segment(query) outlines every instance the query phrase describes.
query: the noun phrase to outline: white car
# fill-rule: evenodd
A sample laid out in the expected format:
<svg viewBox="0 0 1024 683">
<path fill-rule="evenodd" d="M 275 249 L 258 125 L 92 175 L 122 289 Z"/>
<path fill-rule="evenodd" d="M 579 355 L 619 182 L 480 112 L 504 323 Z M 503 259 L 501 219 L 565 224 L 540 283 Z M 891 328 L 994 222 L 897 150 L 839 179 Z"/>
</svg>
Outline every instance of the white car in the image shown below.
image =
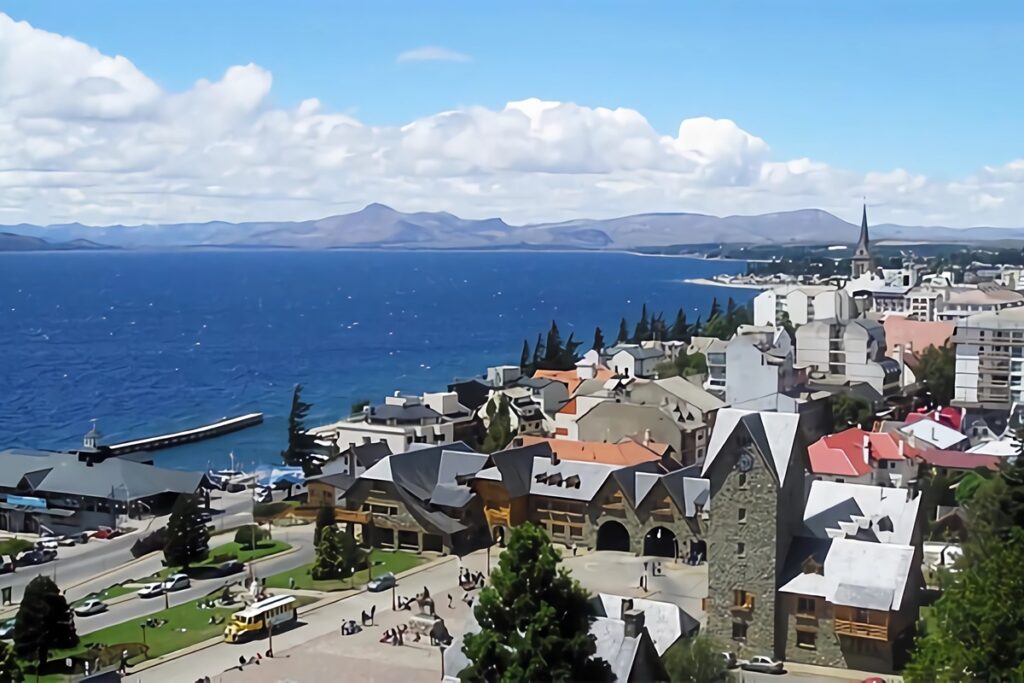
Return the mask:
<svg viewBox="0 0 1024 683">
<path fill-rule="evenodd" d="M 15 619 L 12 618 L 0 623 L 0 639 L 6 640 L 13 639 L 13 634 L 15 626 Z"/>
<path fill-rule="evenodd" d="M 59 542 L 57 537 L 45 537 L 35 542 L 36 549 L 57 550 L 59 546 Z"/>
<path fill-rule="evenodd" d="M 136 594 L 141 598 L 146 598 L 155 597 L 161 595 L 165 592 L 164 583 L 150 583 L 144 585 Z"/>
<path fill-rule="evenodd" d="M 186 589 L 190 587 L 190 580 L 188 576 L 182 573 L 178 573 L 168 577 L 162 584 L 165 591 L 170 592 Z"/>
<path fill-rule="evenodd" d="M 89 599 L 74 609 L 75 615 L 84 617 L 101 613 L 107 610 L 107 606 L 103 601 L 96 599 Z"/>
<path fill-rule="evenodd" d="M 758 655 L 753 657 L 748 661 L 741 664 L 741 668 L 744 670 L 764 673 L 777 674 L 783 673 L 783 662 L 774 660 L 770 657 Z"/>
</svg>

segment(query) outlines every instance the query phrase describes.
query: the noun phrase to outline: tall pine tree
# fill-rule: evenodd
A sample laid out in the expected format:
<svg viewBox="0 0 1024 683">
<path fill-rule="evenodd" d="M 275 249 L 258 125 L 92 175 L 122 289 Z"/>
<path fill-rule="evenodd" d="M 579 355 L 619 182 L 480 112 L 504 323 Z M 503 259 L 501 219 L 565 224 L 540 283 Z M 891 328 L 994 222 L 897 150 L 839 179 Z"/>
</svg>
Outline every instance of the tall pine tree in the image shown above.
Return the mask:
<svg viewBox="0 0 1024 683">
<path fill-rule="evenodd" d="M 48 576 L 40 575 L 33 579 L 26 587 L 15 620 L 14 632 L 15 654 L 23 660 L 37 662 L 37 671 L 46 663 L 52 650 L 74 647 L 79 642 L 71 610 L 64 596 L 54 582 Z"/>
<path fill-rule="evenodd" d="M 320 539 L 324 529 L 336 526 L 335 509 L 332 505 L 323 505 L 319 508 L 315 522 L 314 535 L 314 547 L 318 545 Z"/>
<path fill-rule="evenodd" d="M 619 344 L 625 343 L 629 341 L 628 323 L 624 317 L 620 321 L 618 333 L 616 340 L 616 343 Z"/>
<path fill-rule="evenodd" d="M 312 405 L 301 400 L 302 385 L 298 384 L 294 386 L 291 408 L 288 421 L 288 444 L 286 450 L 281 454 L 284 465 L 301 467 L 308 473 L 315 472 L 315 460 L 312 456 L 320 451 L 314 436 L 307 433 L 305 419 Z"/>
<path fill-rule="evenodd" d="M 524 339 L 521 353 L 520 364 L 520 369 L 526 374 L 528 373 L 528 369 L 530 365 L 531 359 L 530 348 L 528 340 Z"/>
<path fill-rule="evenodd" d="M 593 343 L 591 349 L 600 352 L 604 349 L 605 344 L 603 334 L 601 329 L 599 326 L 595 328 Z"/>
<path fill-rule="evenodd" d="M 553 319 L 546 339 L 544 360 L 549 363 L 557 360 L 561 356 L 563 349 L 562 342 L 556 322 Z"/>
<path fill-rule="evenodd" d="M 490 402 L 487 407 L 487 414 L 489 420 L 486 433 L 481 449 L 485 453 L 492 453 L 504 449 L 512 439 L 511 416 L 508 398 L 503 394 L 499 394 L 496 400 Z"/>
<path fill-rule="evenodd" d="M 536 368 L 540 366 L 544 359 L 545 353 L 545 348 L 543 343 L 541 334 L 538 334 L 533 353 L 533 360 L 532 367 Z"/>
<path fill-rule="evenodd" d="M 685 312 L 682 308 L 679 308 L 675 319 L 669 331 L 668 338 L 673 341 L 686 341 L 688 337 L 688 330 Z"/>
<path fill-rule="evenodd" d="M 589 631 L 593 617 L 588 602 L 588 593 L 563 569 L 557 568 L 560 559 L 543 530 L 529 522 L 513 528 L 508 545 L 490 578 L 490 585 L 482 590 L 474 614 L 481 629 L 479 633 L 465 634 L 463 651 L 471 664 L 459 674 L 462 681 L 496 683 L 500 681 L 550 681 L 560 683 L 574 681 L 613 681 L 610 664 L 596 656 L 596 641 Z"/>
<path fill-rule="evenodd" d="M 634 330 L 634 333 L 631 341 L 637 344 L 650 338 L 650 326 L 646 304 L 643 304 L 641 317 Z"/>
<path fill-rule="evenodd" d="M 197 495 L 181 495 L 174 503 L 167 525 L 167 538 L 164 550 L 166 566 L 186 568 L 207 558 L 209 549 L 209 531 L 202 517 Z"/>
</svg>

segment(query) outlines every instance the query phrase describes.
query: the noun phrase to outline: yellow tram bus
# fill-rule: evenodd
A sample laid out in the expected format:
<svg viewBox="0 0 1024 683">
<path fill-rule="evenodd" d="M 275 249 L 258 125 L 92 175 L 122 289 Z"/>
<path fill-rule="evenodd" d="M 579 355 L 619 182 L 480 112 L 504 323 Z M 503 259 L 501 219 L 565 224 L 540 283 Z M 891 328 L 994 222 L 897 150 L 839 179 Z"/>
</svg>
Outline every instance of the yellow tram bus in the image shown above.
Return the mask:
<svg viewBox="0 0 1024 683">
<path fill-rule="evenodd" d="M 230 624 L 224 630 L 224 640 L 229 643 L 239 643 L 254 637 L 265 635 L 269 628 L 275 628 L 281 625 L 297 621 L 297 608 L 296 601 L 293 596 L 284 595 L 269 598 L 256 602 L 232 615 Z"/>
</svg>

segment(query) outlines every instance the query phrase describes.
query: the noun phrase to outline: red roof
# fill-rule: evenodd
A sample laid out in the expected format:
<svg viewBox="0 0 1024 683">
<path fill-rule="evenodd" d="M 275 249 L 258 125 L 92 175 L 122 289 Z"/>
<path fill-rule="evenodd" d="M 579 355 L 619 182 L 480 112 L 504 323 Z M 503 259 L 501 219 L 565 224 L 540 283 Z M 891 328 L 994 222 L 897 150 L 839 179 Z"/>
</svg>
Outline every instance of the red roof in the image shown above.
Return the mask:
<svg viewBox="0 0 1024 683">
<path fill-rule="evenodd" d="M 842 432 L 824 436 L 808 448 L 811 473 L 839 476 L 861 476 L 870 472 L 872 466 L 865 461 L 864 446 L 865 436 L 868 440 L 868 455 L 871 461 L 909 459 L 919 454 L 918 450 L 906 444 L 898 436 L 891 433 L 868 432 L 859 428 L 851 428 Z"/>
<path fill-rule="evenodd" d="M 953 429 L 957 431 L 961 431 L 962 411 L 951 407 L 945 407 L 937 410 L 920 409 L 916 412 L 907 415 L 906 424 L 912 424 L 923 419 L 930 419 Z"/>
<path fill-rule="evenodd" d="M 920 452 L 919 457 L 927 464 L 935 467 L 968 470 L 979 468 L 986 468 L 992 470 L 998 470 L 1002 457 L 951 450 L 932 449 Z"/>
</svg>

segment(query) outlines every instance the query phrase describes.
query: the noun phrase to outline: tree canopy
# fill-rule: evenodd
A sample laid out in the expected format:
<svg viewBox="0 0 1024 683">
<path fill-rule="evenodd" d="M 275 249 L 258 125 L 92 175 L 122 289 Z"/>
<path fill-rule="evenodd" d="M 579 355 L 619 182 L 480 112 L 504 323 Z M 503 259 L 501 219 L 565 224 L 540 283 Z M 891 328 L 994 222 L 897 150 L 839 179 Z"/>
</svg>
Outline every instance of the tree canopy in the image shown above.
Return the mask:
<svg viewBox="0 0 1024 683">
<path fill-rule="evenodd" d="M 474 634 L 466 634 L 463 650 L 471 664 L 460 674 L 461 680 L 510 683 L 518 681 L 611 681 L 612 677 L 609 663 L 595 656 L 596 641 L 589 631 L 593 617 L 588 602 L 588 593 L 563 569 L 558 568 L 560 558 L 541 528 L 528 523 L 513 528 L 508 544 L 490 578 L 490 584 L 482 590 L 473 614 L 482 630 Z"/>
<path fill-rule="evenodd" d="M 329 505 L 322 505 L 318 510 L 315 522 L 314 535 L 314 546 L 318 545 L 321 536 L 324 529 L 336 526 L 335 510 L 333 506 Z"/>
<path fill-rule="evenodd" d="M 167 524 L 167 540 L 164 549 L 164 556 L 167 565 L 187 568 L 191 564 L 203 561 L 207 558 L 209 550 L 209 531 L 202 518 L 197 495 L 180 495 L 174 504 Z"/>
<path fill-rule="evenodd" d="M 624 316 L 620 321 L 616 342 L 618 344 L 629 342 L 629 338 L 628 324 Z"/>
<path fill-rule="evenodd" d="M 831 401 L 831 408 L 834 428 L 837 432 L 852 427 L 860 427 L 864 429 L 871 429 L 873 425 L 874 415 L 870 404 L 862 399 L 845 393 L 832 396 Z"/>
<path fill-rule="evenodd" d="M 313 580 L 338 580 L 350 578 L 359 566 L 362 553 L 351 534 L 333 525 L 322 528 L 316 547 L 316 553 L 311 573 Z"/>
<path fill-rule="evenodd" d="M 603 350 L 605 346 L 605 343 L 603 333 L 600 327 L 595 328 L 593 343 L 591 349 L 599 352 Z"/>
<path fill-rule="evenodd" d="M 955 572 L 942 572 L 939 579 L 943 594 L 930 609 L 931 615 L 923 634 L 918 636 L 911 661 L 904 673 L 907 681 L 961 680 L 1020 680 L 1024 675 L 1024 605 L 1024 582 L 1020 578 L 1020 569 L 1024 564 L 1024 458 L 1018 456 L 1012 464 L 1005 465 L 996 478 L 980 481 L 966 507 L 968 533 Z"/>
<path fill-rule="evenodd" d="M 935 403 L 942 406 L 948 406 L 953 399 L 955 378 L 955 352 L 952 346 L 946 345 L 940 347 L 930 346 L 921 353 L 918 365 L 915 374 L 918 382 L 928 389 Z"/>
<path fill-rule="evenodd" d="M 15 619 L 14 634 L 14 653 L 23 660 L 36 661 L 39 668 L 46 663 L 52 650 L 74 647 L 79 642 L 71 610 L 64 596 L 56 585 L 48 576 L 40 575 L 33 579 L 26 587 Z"/>
<path fill-rule="evenodd" d="M 511 424 L 511 411 L 508 398 L 503 394 L 499 394 L 496 399 L 491 401 L 487 407 L 487 413 L 489 420 L 485 437 L 480 450 L 486 453 L 491 453 L 505 448 L 512 439 L 513 435 Z"/>
<path fill-rule="evenodd" d="M 727 672 L 721 653 L 722 649 L 706 636 L 702 635 L 679 640 L 668 649 L 663 656 L 663 661 L 672 683 L 720 683 L 727 680 Z"/>
</svg>

